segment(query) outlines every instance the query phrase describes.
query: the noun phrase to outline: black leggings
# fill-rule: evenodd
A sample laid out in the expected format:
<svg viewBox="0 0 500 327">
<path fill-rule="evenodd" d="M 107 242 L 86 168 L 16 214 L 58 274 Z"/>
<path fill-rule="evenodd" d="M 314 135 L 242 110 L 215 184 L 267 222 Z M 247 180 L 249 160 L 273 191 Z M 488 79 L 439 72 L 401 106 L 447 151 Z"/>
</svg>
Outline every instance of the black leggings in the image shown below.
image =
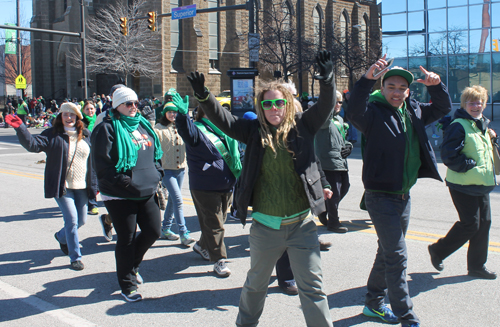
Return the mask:
<svg viewBox="0 0 500 327">
<path fill-rule="evenodd" d="M 136 273 L 143 259 L 144 255 L 148 250 L 160 236 L 161 232 L 161 216 L 156 195 L 152 195 L 151 197 L 145 200 L 115 200 L 105 201 L 104 204 L 112 218 L 113 224 L 117 234 L 117 239 L 115 252 L 117 276 L 122 292 L 127 294 L 137 289 L 137 284 Z M 136 236 L 136 226 L 139 225 L 141 232 Z"/>
</svg>

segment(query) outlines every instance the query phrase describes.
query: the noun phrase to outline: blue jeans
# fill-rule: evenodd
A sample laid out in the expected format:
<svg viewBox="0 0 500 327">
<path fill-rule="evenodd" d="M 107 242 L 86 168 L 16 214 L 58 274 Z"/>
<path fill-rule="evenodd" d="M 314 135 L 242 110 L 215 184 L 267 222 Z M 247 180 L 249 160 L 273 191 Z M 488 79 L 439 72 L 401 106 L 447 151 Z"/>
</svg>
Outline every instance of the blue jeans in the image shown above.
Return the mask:
<svg viewBox="0 0 500 327">
<path fill-rule="evenodd" d="M 407 261 L 407 250 L 405 240 L 405 235 L 408 229 L 411 207 L 411 202 L 409 194 L 392 194 L 380 192 L 373 192 L 366 190 L 365 197 L 366 208 L 375 227 L 378 238 L 378 247 L 376 257 L 367 284 L 367 291 L 365 305 L 370 308 L 377 309 L 384 304 L 384 299 L 387 293 L 388 295 L 392 310 L 402 323 L 407 324 L 418 323 L 419 319 L 413 311 L 413 306 L 410 296 L 406 277 Z"/>
<path fill-rule="evenodd" d="M 187 231 L 185 224 L 185 220 L 183 212 L 183 203 L 181 190 L 184 178 L 185 173 L 185 169 L 173 170 L 164 169 L 164 173 L 163 182 L 168 191 L 168 200 L 162 224 L 162 230 L 171 229 L 173 222 L 174 216 L 180 233 L 182 234 Z"/>
<path fill-rule="evenodd" d="M 58 240 L 63 244 L 67 244 L 70 260 L 69 262 L 80 261 L 82 256 L 80 251 L 79 244 L 78 229 L 86 223 L 87 217 L 87 209 L 88 197 L 86 189 L 66 189 L 67 193 L 63 196 L 55 199 L 62 212 L 64 221 L 64 226 L 57 234 Z"/>
</svg>

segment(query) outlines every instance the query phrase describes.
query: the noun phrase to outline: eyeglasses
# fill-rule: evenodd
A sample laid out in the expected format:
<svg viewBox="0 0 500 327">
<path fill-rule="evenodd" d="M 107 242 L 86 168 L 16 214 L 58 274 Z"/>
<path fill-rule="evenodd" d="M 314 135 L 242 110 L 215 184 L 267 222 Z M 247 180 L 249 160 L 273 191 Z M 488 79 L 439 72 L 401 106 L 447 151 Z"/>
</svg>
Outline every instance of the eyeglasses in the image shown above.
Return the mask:
<svg viewBox="0 0 500 327">
<path fill-rule="evenodd" d="M 134 101 L 131 101 L 123 103 L 128 107 L 135 106 L 137 107 L 138 106 L 138 102 Z"/>
<path fill-rule="evenodd" d="M 479 101 L 480 102 L 468 102 L 466 103 L 470 106 L 476 107 L 478 106 L 482 107 L 483 105 L 483 103 Z"/>
<path fill-rule="evenodd" d="M 273 108 L 274 105 L 277 109 L 283 109 L 287 103 L 287 100 L 285 99 L 274 99 L 272 100 L 265 100 L 261 101 L 261 105 L 264 110 L 269 110 Z"/>
</svg>

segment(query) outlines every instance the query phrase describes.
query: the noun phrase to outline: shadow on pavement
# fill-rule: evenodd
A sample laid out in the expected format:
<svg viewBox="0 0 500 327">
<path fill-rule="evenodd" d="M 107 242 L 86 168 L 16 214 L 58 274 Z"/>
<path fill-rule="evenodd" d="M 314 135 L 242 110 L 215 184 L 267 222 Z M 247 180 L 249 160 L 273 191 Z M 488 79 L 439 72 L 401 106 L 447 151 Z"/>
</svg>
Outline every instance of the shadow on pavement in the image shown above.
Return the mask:
<svg viewBox="0 0 500 327">
<path fill-rule="evenodd" d="M 24 215 L 1 216 L 0 219 L 1 222 L 7 222 L 26 221 L 39 219 L 52 218 L 61 218 L 61 223 L 63 223 L 61 210 L 57 207 L 52 207 L 50 208 L 46 208 L 28 211 L 24 212 Z"/>
</svg>

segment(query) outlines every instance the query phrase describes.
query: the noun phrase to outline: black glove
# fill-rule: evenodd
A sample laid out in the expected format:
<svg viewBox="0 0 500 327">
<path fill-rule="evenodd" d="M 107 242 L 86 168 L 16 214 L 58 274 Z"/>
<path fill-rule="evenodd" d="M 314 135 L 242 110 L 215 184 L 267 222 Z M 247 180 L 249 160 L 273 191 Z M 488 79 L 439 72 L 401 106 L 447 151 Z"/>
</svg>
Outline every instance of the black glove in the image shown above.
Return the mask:
<svg viewBox="0 0 500 327">
<path fill-rule="evenodd" d="M 191 72 L 187 77 L 191 85 L 195 95 L 198 99 L 205 99 L 208 95 L 209 93 L 204 84 L 205 82 L 205 78 L 203 73 L 200 73 L 197 71 L 193 72 Z"/>
<path fill-rule="evenodd" d="M 466 161 L 466 171 L 467 171 L 475 167 L 476 165 L 476 161 L 473 159 L 468 159 L 464 160 Z"/>
<path fill-rule="evenodd" d="M 351 154 L 352 150 L 352 146 L 351 145 L 347 145 L 341 148 L 341 156 L 344 160 L 346 158 Z"/>
<path fill-rule="evenodd" d="M 115 176 L 116 180 L 116 185 L 122 187 L 126 188 L 130 186 L 131 181 L 131 177 L 125 174 L 119 174 Z"/>
<path fill-rule="evenodd" d="M 149 106 L 144 106 L 144 107 L 141 112 L 141 113 L 148 121 L 152 121 L 156 119 L 156 114 L 154 110 Z"/>
<path fill-rule="evenodd" d="M 322 80 L 327 83 L 331 81 L 333 78 L 333 63 L 331 60 L 331 54 L 329 51 L 323 50 L 325 51 L 320 51 L 316 57 L 316 61 L 319 69 L 319 75 L 315 75 L 314 78 L 318 80 Z"/>
</svg>

